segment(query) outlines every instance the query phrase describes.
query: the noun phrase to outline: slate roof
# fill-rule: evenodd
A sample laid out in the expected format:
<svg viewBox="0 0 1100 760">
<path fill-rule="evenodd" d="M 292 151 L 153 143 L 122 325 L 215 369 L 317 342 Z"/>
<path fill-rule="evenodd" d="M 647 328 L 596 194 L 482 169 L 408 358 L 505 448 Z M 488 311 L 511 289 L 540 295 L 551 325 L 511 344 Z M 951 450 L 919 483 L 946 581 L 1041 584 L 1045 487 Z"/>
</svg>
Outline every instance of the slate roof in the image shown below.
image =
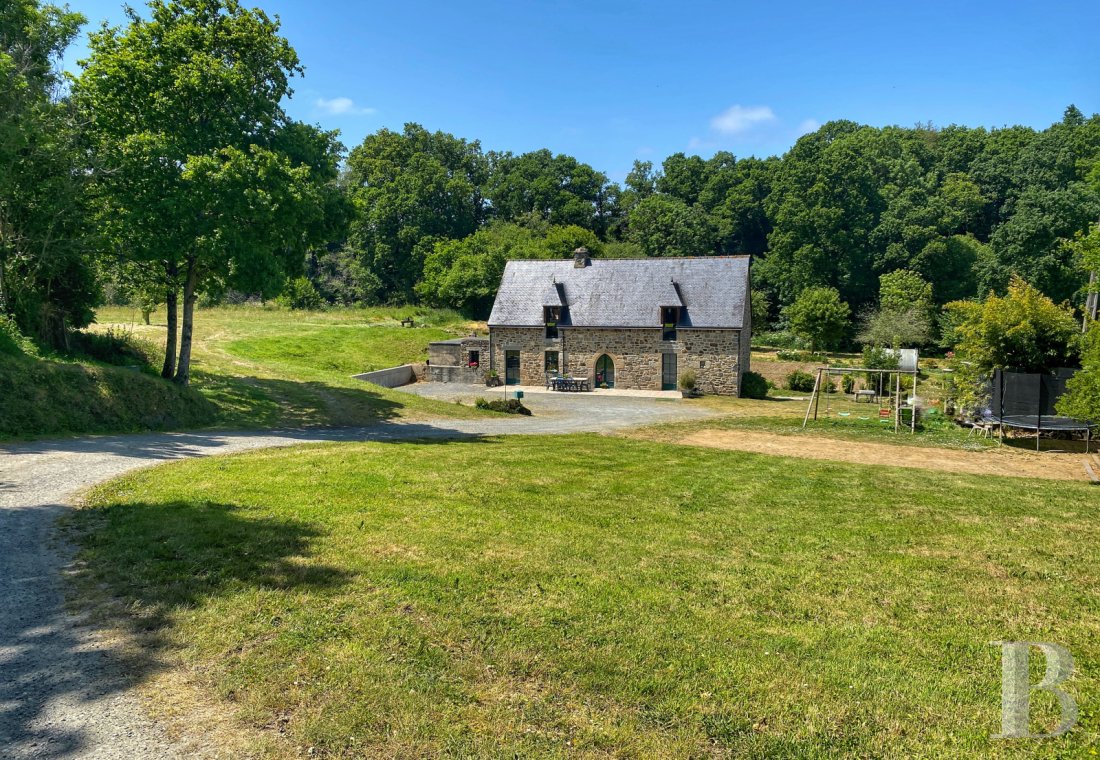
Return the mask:
<svg viewBox="0 0 1100 760">
<path fill-rule="evenodd" d="M 741 329 L 749 293 L 749 257 L 721 257 L 625 259 L 593 259 L 588 267 L 576 268 L 573 259 L 508 261 L 488 324 L 492 326 L 542 326 L 543 306 L 558 305 L 551 296 L 557 292 L 564 298 L 566 307 L 560 325 L 580 327 L 659 327 L 660 307 L 682 305 L 680 327 Z"/>
</svg>

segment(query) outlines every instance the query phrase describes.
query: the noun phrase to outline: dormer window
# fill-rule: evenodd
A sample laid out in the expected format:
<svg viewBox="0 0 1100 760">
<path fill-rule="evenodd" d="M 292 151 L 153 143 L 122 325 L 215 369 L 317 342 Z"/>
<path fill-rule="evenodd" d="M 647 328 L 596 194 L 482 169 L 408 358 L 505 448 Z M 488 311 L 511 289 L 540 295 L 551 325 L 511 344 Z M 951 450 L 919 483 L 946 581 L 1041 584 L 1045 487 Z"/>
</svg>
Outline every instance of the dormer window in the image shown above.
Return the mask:
<svg viewBox="0 0 1100 760">
<path fill-rule="evenodd" d="M 661 315 L 662 337 L 662 341 L 672 341 L 676 340 L 677 334 L 677 327 L 680 317 L 680 307 L 661 307 Z"/>
<path fill-rule="evenodd" d="M 561 306 L 544 306 L 544 314 L 545 336 L 548 339 L 556 339 L 559 337 L 558 326 L 561 316 Z"/>
</svg>

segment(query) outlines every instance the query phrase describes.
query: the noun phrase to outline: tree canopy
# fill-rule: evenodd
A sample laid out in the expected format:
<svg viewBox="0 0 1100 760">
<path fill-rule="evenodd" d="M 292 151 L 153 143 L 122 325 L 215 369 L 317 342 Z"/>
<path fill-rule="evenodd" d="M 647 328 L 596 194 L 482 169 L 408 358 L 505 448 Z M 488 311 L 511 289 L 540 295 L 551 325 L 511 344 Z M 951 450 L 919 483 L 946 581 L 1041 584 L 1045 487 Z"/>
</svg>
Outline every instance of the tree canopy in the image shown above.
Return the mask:
<svg viewBox="0 0 1100 760">
<path fill-rule="evenodd" d="M 55 345 L 64 347 L 70 327 L 82 327 L 90 322 L 99 291 L 91 249 L 85 202 L 86 173 L 82 171 L 78 124 L 67 101 L 61 95 L 61 77 L 54 66 L 83 23 L 83 17 L 66 9 L 29 0 L 12 0 L 0 6 L 0 314 L 11 314 L 23 330 Z"/>
<path fill-rule="evenodd" d="M 785 309 L 785 314 L 790 323 L 791 330 L 797 335 L 807 340 L 811 351 L 834 348 L 839 344 L 847 329 L 851 312 L 849 305 L 841 300 L 839 292 L 835 288 L 821 287 L 812 287 L 804 290 L 799 296 L 796 301 Z"/>
<path fill-rule="evenodd" d="M 185 385 L 189 379 L 194 305 L 200 290 L 227 287 L 276 294 L 287 276 L 300 268 L 307 248 L 322 242 L 328 229 L 324 217 L 334 207 L 322 187 L 335 179 L 335 138 L 318 130 L 291 122 L 282 110 L 282 100 L 291 95 L 290 78 L 302 72 L 297 56 L 275 22 L 262 11 L 245 9 L 235 0 L 150 0 L 148 20 L 128 8 L 126 27 L 105 27 L 90 36 L 88 56 L 73 95 L 88 122 L 87 137 L 99 167 L 94 182 L 97 218 L 110 254 L 121 263 L 137 265 L 161 280 L 168 306 L 169 325 L 164 373 Z M 183 316 L 177 362 L 175 355 L 177 293 L 183 293 Z"/>
</svg>

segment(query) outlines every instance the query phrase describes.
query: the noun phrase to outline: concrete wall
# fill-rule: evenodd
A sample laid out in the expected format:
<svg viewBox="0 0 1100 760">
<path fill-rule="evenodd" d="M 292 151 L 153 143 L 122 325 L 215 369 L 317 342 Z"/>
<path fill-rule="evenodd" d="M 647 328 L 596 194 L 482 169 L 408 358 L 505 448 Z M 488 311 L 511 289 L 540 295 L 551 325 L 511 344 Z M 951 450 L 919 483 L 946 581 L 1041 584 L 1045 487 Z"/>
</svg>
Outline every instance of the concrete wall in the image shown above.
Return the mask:
<svg viewBox="0 0 1100 760">
<path fill-rule="evenodd" d="M 546 339 L 543 328 L 518 328 L 496 327 L 491 329 L 493 343 L 493 366 L 503 379 L 505 375 L 504 351 L 519 350 L 521 383 L 537 386 L 545 380 L 545 352 L 560 351 L 561 373 L 587 378 L 594 383 L 596 360 L 603 354 L 609 355 L 615 364 L 615 386 L 622 388 L 659 390 L 661 386 L 662 353 L 676 353 L 678 378 L 688 371 L 696 374 L 698 390 L 709 394 L 738 395 L 743 357 L 749 347 L 741 345 L 740 331 L 678 328 L 676 341 L 661 341 L 661 328 L 614 329 L 596 328 L 561 328 L 558 339 Z"/>
<path fill-rule="evenodd" d="M 416 376 L 413 364 L 401 366 L 354 375 L 353 377 L 360 380 L 387 388 L 395 388 L 415 382 Z"/>
</svg>

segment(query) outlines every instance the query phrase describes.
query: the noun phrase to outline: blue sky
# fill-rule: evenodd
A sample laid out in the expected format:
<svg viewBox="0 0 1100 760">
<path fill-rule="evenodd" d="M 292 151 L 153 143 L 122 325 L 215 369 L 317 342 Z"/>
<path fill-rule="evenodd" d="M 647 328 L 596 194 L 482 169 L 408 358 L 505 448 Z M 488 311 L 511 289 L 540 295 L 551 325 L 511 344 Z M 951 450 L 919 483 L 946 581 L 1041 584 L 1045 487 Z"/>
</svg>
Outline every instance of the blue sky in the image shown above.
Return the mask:
<svg viewBox="0 0 1100 760">
<path fill-rule="evenodd" d="M 677 150 L 708 156 L 723 148 L 739 156 L 783 154 L 800 134 L 828 120 L 843 118 L 874 125 L 957 124 L 986 127 L 1021 124 L 1042 128 L 1059 119 L 1071 101 L 1087 114 L 1100 111 L 1100 3 L 846 2 L 542 2 L 353 2 L 341 0 L 242 0 L 281 17 L 284 31 L 307 68 L 287 109 L 294 117 L 339 130 L 349 148 L 380 127 L 399 129 L 407 120 L 481 141 L 484 148 L 520 152 L 544 147 L 576 156 L 620 181 L 637 158 L 657 162 Z M 123 20 L 117 0 L 72 0 L 71 7 L 85 14 L 92 25 Z M 65 59 L 70 70 L 86 50 L 82 39 Z"/>
</svg>

